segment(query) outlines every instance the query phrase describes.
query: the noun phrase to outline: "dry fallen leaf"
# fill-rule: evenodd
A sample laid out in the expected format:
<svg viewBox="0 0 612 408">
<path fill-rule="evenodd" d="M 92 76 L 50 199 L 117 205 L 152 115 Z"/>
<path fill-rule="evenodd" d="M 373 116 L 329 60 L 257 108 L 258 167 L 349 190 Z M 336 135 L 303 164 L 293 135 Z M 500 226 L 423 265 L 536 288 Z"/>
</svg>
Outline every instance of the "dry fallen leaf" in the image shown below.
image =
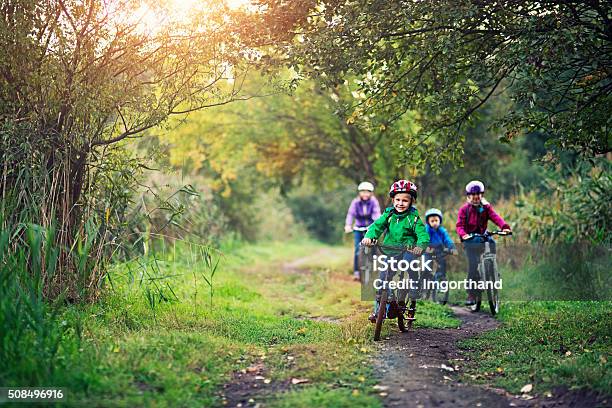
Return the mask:
<svg viewBox="0 0 612 408">
<path fill-rule="evenodd" d="M 295 385 L 309 382 L 309 380 L 308 379 L 304 379 L 292 378 L 291 381 L 292 384 Z"/>
<path fill-rule="evenodd" d="M 533 387 L 533 385 L 532 384 L 528 384 L 521 388 L 521 393 L 528 393 L 532 391 Z"/>
</svg>

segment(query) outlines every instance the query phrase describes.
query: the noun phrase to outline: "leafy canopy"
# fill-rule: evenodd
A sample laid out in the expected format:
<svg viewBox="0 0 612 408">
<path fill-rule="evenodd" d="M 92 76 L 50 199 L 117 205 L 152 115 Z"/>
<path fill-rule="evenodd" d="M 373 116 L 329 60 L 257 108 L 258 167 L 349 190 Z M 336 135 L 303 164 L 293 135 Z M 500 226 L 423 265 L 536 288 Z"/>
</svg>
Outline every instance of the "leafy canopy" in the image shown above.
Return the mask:
<svg viewBox="0 0 612 408">
<path fill-rule="evenodd" d="M 350 74 L 360 78 L 361 90 L 367 97 L 352 106 L 354 116 L 376 111 L 391 121 L 412 110 L 420 113 L 421 132 L 417 138 L 407 138 L 402 143 L 407 152 L 406 159 L 413 164 L 424 164 L 430 154 L 448 160 L 458 160 L 467 125 L 489 99 L 500 93 L 508 94 L 514 104 L 495 124 L 504 131 L 503 140 L 507 141 L 528 132 L 541 131 L 549 135 L 549 148 L 554 152 L 561 150 L 576 152 L 587 158 L 610 152 L 611 71 L 612 67 L 610 2 L 594 0 L 586 2 L 566 1 L 449 0 L 433 1 L 323 0 L 303 14 L 295 29 L 300 35 L 287 46 L 293 64 L 306 74 L 316 77 L 332 88 Z"/>
</svg>

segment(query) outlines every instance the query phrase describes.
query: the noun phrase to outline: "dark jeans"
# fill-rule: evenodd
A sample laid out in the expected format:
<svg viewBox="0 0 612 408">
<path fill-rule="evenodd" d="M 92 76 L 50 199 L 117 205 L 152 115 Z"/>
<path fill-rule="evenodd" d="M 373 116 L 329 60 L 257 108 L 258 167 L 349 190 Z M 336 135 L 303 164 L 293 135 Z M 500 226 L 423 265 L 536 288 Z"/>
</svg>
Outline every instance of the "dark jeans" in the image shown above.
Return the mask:
<svg viewBox="0 0 612 408">
<path fill-rule="evenodd" d="M 471 240 L 467 240 L 463 242 L 464 247 L 464 251 L 468 260 L 468 268 L 467 279 L 477 281 L 480 279 L 478 272 L 478 266 L 480 261 L 480 257 L 485 249 L 485 241 L 481 238 L 475 238 Z M 495 241 L 488 237 L 491 252 L 496 254 L 496 248 Z M 468 295 L 476 295 L 478 291 L 468 289 L 467 291 Z"/>
<path fill-rule="evenodd" d="M 366 231 L 359 231 L 355 230 L 353 231 L 354 237 L 354 266 L 353 271 L 359 271 L 359 252 L 360 244 L 361 240 L 365 237 Z"/>
</svg>

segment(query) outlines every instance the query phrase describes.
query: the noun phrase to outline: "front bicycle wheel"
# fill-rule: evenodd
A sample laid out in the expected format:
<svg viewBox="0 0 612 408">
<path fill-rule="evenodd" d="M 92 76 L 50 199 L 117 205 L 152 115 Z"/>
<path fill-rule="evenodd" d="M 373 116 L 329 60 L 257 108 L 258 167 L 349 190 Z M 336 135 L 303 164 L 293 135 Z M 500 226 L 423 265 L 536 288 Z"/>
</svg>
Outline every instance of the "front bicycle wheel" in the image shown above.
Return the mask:
<svg viewBox="0 0 612 408">
<path fill-rule="evenodd" d="M 380 336 L 382 328 L 383 323 L 385 319 L 387 310 L 387 290 L 383 288 L 380 298 L 379 305 L 376 322 L 375 328 L 374 339 L 376 341 L 380 340 Z"/>
<path fill-rule="evenodd" d="M 486 270 L 487 292 L 487 296 L 490 309 L 491 315 L 494 316 L 499 312 L 500 299 L 499 292 L 492 283 L 496 283 L 498 281 L 498 277 L 496 272 L 496 268 L 492 261 L 488 261 Z"/>
<path fill-rule="evenodd" d="M 479 312 L 481 308 L 482 302 L 482 291 L 481 289 L 477 289 L 473 292 L 477 293 L 475 295 L 475 304 L 469 307 L 472 312 Z M 480 283 L 484 278 L 485 274 L 483 271 L 485 271 L 485 262 L 482 256 L 481 257 L 480 262 L 477 269 L 478 271 L 478 277 Z"/>
</svg>

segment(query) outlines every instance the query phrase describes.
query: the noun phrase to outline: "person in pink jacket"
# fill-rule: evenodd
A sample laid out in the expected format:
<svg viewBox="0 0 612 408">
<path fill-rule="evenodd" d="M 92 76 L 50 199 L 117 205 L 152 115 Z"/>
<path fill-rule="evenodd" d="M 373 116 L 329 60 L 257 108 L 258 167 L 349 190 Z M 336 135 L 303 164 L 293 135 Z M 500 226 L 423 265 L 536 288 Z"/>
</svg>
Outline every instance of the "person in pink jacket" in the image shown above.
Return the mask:
<svg viewBox="0 0 612 408">
<path fill-rule="evenodd" d="M 470 238 L 471 233 L 484 234 L 487 230 L 488 222 L 491 221 L 504 231 L 511 231 L 511 227 L 493 208 L 483 197 L 485 189 L 482 182 L 475 180 L 467 184 L 465 190 L 468 202 L 459 209 L 456 227 L 456 231 L 463 243 L 465 253 L 468 259 L 468 269 L 467 280 L 478 280 L 478 272 L 477 270 L 480 257 L 485 248 L 481 239 Z M 475 304 L 475 295 L 474 291 L 468 290 L 468 298 L 465 305 L 469 306 Z M 493 239 L 489 238 L 491 251 L 495 253 L 495 243 Z"/>
</svg>

